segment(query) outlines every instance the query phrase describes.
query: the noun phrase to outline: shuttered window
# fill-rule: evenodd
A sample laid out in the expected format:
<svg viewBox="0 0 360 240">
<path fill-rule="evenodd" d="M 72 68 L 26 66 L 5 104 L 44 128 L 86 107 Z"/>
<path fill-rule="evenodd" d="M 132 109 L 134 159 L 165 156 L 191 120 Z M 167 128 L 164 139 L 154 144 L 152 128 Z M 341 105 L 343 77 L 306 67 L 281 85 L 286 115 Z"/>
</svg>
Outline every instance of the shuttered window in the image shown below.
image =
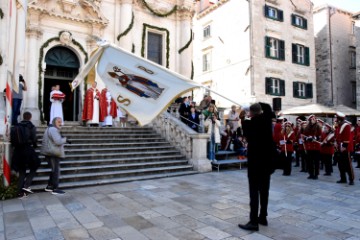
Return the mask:
<svg viewBox="0 0 360 240">
<path fill-rule="evenodd" d="M 281 96 L 285 96 L 285 81 L 281 79 L 268 77 L 266 78 L 265 79 L 265 93 L 270 95 Z"/>
<path fill-rule="evenodd" d="M 293 82 L 293 97 L 296 98 L 300 98 L 304 99 L 313 98 L 313 90 L 312 83 L 297 82 Z"/>
<path fill-rule="evenodd" d="M 268 59 L 269 58 L 280 60 L 285 60 L 285 42 L 282 40 L 281 40 L 274 38 L 265 36 L 265 55 Z"/>
<path fill-rule="evenodd" d="M 298 64 L 309 66 L 310 64 L 310 55 L 309 48 L 299 44 L 292 44 L 292 62 Z"/>
<path fill-rule="evenodd" d="M 279 9 L 266 5 L 264 7 L 265 17 L 275 20 L 283 22 L 283 11 Z"/>
<path fill-rule="evenodd" d="M 296 27 L 301 28 L 306 30 L 307 28 L 307 19 L 304 18 L 300 16 L 293 14 L 291 16 L 291 24 Z"/>
</svg>

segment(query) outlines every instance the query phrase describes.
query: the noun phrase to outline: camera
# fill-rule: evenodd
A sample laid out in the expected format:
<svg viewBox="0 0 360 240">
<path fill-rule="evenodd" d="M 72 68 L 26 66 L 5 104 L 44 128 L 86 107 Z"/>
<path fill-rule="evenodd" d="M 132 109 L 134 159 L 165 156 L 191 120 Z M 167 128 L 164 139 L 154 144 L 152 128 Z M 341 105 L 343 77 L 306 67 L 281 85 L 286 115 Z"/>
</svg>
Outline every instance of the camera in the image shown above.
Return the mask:
<svg viewBox="0 0 360 240">
<path fill-rule="evenodd" d="M 24 82 L 24 79 L 22 75 L 20 73 L 19 75 L 19 82 Z"/>
</svg>

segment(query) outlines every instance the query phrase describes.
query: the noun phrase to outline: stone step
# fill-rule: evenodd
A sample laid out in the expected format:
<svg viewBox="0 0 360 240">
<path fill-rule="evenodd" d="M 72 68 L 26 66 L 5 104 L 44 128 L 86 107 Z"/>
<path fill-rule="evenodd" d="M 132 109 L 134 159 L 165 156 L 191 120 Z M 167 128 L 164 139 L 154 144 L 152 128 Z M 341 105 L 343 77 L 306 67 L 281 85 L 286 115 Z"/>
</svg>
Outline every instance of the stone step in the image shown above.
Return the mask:
<svg viewBox="0 0 360 240">
<path fill-rule="evenodd" d="M 181 166 L 161 167 L 148 168 L 113 171 L 99 172 L 84 173 L 68 174 L 61 174 L 60 179 L 60 184 L 67 182 L 74 182 L 94 180 L 94 179 L 101 180 L 113 178 L 128 177 L 138 176 L 146 174 L 160 174 L 177 172 L 192 171 L 192 166 L 188 165 Z M 48 176 L 38 176 L 33 179 L 34 185 L 46 184 L 48 180 Z"/>
<path fill-rule="evenodd" d="M 89 149 L 95 150 L 99 148 L 105 148 L 109 149 L 120 150 L 126 148 L 133 149 L 137 147 L 151 147 L 155 146 L 159 147 L 164 146 L 162 147 L 167 147 L 171 146 L 168 142 L 161 140 L 163 141 L 155 142 L 129 142 L 131 143 L 125 142 L 118 142 L 104 143 L 101 139 L 101 144 L 97 143 L 76 143 L 66 144 L 65 146 L 65 150 L 68 151 L 73 151 L 79 149 L 83 149 L 89 151 Z M 40 149 L 42 145 L 41 143 L 37 145 L 39 149 Z"/>
<path fill-rule="evenodd" d="M 107 184 L 111 184 L 127 182 L 133 181 L 148 180 L 161 178 L 172 177 L 183 176 L 195 174 L 199 173 L 195 171 L 190 170 L 192 171 L 183 171 L 175 172 L 163 173 L 147 175 L 135 176 L 124 177 L 114 178 L 90 180 L 74 182 L 60 182 L 60 188 L 64 189 L 71 188 L 76 188 L 90 186 L 102 185 Z M 32 190 L 39 191 L 43 191 L 47 184 L 47 181 L 39 183 L 36 183 L 31 186 Z"/>
<path fill-rule="evenodd" d="M 76 154 L 66 153 L 66 159 L 70 159 L 74 160 L 79 159 L 103 159 L 119 157 L 139 157 L 156 156 L 160 156 L 171 155 L 179 153 L 180 152 L 172 148 L 168 149 L 170 150 L 158 150 L 150 151 L 138 152 L 140 151 L 132 152 L 113 152 L 99 153 L 95 152 L 89 153 L 89 151 L 87 151 L 87 153 L 80 154 Z M 44 158 L 44 156 L 40 155 L 39 157 L 40 159 Z"/>
<path fill-rule="evenodd" d="M 107 139 L 112 139 L 116 140 L 121 139 L 127 139 L 146 138 L 156 138 L 160 135 L 151 133 L 151 134 L 105 134 L 100 134 L 102 133 L 96 134 L 92 134 L 88 133 L 90 134 L 63 134 L 63 136 L 68 138 L 69 139 L 85 139 L 83 138 L 92 139 L 96 139 L 100 141 L 100 140 L 104 138 Z M 37 135 L 38 136 L 37 140 L 42 141 L 42 135 Z"/>
<path fill-rule="evenodd" d="M 70 139 L 72 144 L 87 144 L 85 143 L 94 144 L 99 144 L 99 142 L 104 143 L 134 143 L 157 142 L 162 142 L 166 141 L 164 139 L 159 137 L 155 138 L 151 137 L 145 137 L 143 138 L 136 138 L 120 139 L 122 138 L 117 139 L 111 138 L 102 138 L 101 140 L 93 138 L 76 138 L 78 139 L 72 138 L 68 138 Z M 38 145 L 41 145 L 42 139 L 43 138 L 38 138 Z"/>
<path fill-rule="evenodd" d="M 180 154 L 169 155 L 157 156 L 137 157 L 128 158 L 130 157 L 118 158 L 100 159 L 96 159 L 73 160 L 65 159 L 60 162 L 60 166 L 63 167 L 86 166 L 94 166 L 92 165 L 100 166 L 104 164 L 118 164 L 123 163 L 121 164 L 136 163 L 144 163 L 158 161 L 164 161 L 181 160 L 185 160 L 185 157 L 179 153 Z M 43 168 L 47 168 L 47 163 L 45 159 L 42 159 L 42 160 L 41 164 Z"/>
<path fill-rule="evenodd" d="M 74 166 L 68 167 L 61 165 L 61 174 L 68 174 L 91 173 L 95 172 L 99 173 L 101 172 L 118 171 L 136 169 L 145 168 L 166 167 L 184 165 L 188 164 L 188 161 L 185 159 L 181 160 L 175 160 L 159 161 L 149 162 L 121 163 L 105 164 L 101 164 L 101 167 L 94 165 L 89 166 L 87 165 L 72 167 Z M 42 168 L 37 171 L 37 176 L 49 176 L 51 169 L 47 167 L 46 168 Z"/>
</svg>

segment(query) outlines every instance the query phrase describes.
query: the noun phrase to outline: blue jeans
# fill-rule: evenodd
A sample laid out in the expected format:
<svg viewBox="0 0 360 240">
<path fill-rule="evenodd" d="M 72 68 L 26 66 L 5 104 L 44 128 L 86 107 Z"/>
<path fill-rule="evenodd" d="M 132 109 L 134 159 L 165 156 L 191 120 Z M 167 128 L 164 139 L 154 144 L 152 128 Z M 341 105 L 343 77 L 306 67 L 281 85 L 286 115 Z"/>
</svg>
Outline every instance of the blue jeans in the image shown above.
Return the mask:
<svg viewBox="0 0 360 240">
<path fill-rule="evenodd" d="M 48 165 L 51 169 L 51 171 L 48 182 L 48 186 L 52 187 L 53 189 L 57 189 L 59 184 L 60 170 L 60 162 L 61 158 L 46 156 L 45 157 L 48 163 Z"/>
<path fill-rule="evenodd" d="M 20 110 L 22 102 L 22 99 L 12 99 L 12 125 L 14 125 L 18 123 L 18 119 L 17 121 L 19 114 L 20 116 Z"/>
<path fill-rule="evenodd" d="M 216 148 L 217 144 L 215 142 L 215 138 L 214 134 L 211 134 L 209 145 L 208 156 L 209 160 L 215 160 L 215 156 Z"/>
</svg>

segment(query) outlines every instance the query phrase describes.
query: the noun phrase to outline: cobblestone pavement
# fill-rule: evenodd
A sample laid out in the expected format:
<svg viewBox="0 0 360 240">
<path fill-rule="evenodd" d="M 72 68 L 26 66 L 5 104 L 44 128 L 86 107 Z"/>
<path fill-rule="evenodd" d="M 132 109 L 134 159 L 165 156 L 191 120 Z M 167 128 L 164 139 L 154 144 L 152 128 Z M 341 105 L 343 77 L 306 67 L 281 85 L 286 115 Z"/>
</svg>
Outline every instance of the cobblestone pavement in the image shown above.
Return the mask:
<svg viewBox="0 0 360 240">
<path fill-rule="evenodd" d="M 338 174 L 337 169 L 332 176 L 319 176 L 319 180 L 307 180 L 307 174 L 299 172 L 299 168 L 293 168 L 293 175 L 288 177 L 282 176 L 282 171 L 278 171 L 272 176 L 269 209 L 269 227 L 260 226 L 259 232 L 250 232 L 239 229 L 237 223 L 247 223 L 249 210 L 248 186 L 246 169 L 241 170 L 235 169 L 181 177 L 160 179 L 67 190 L 64 196 L 55 196 L 45 192 L 36 193 L 23 200 L 15 199 L 0 202 L 0 239 L 102 239 L 144 240 L 149 239 L 159 240 L 188 239 L 223 239 L 232 240 L 236 239 L 253 240 L 280 239 L 312 239 L 316 240 L 329 239 L 360 239 L 360 194 L 359 169 L 355 169 L 357 175 L 355 185 L 337 184 Z"/>
</svg>

